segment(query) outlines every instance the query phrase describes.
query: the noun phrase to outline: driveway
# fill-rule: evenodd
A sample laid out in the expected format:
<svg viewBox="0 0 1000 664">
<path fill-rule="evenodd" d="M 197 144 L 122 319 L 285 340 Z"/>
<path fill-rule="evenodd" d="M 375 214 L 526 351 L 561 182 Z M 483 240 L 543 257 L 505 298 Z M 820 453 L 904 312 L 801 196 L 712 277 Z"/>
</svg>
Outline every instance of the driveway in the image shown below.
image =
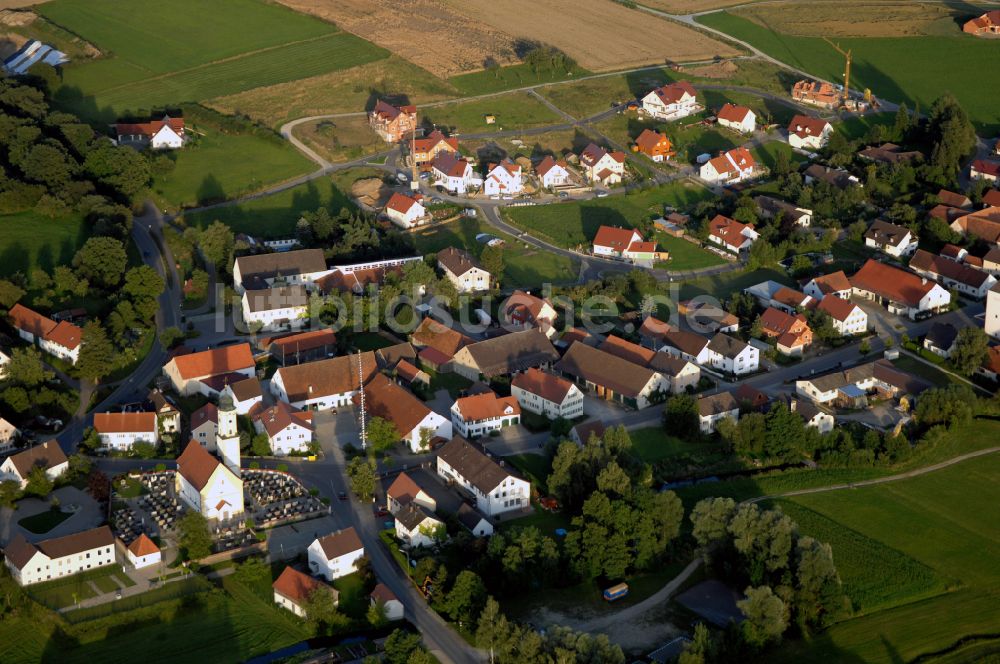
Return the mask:
<svg viewBox="0 0 1000 664">
<path fill-rule="evenodd" d="M 0 544 L 5 546 L 20 532 L 28 541 L 36 542 L 80 532 L 101 525 L 106 518 L 98 503 L 88 494 L 72 486 L 67 486 L 55 490 L 51 495 L 59 500 L 63 510 L 67 511 L 71 506 L 76 508 L 75 513 L 48 532 L 39 534 L 32 533 L 18 525 L 19 520 L 50 510 L 50 505 L 48 501 L 35 498 L 26 498 L 18 502 L 16 509 L 4 508 L 0 509 Z"/>
</svg>

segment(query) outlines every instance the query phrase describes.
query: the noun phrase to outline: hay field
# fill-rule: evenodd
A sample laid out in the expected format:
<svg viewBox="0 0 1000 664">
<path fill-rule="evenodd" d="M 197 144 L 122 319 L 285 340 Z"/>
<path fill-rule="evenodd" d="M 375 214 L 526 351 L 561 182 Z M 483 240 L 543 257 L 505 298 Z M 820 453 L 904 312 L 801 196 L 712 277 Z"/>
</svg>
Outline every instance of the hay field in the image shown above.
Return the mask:
<svg viewBox="0 0 1000 664">
<path fill-rule="evenodd" d="M 960 29 L 958 21 L 969 13 L 940 4 L 913 2 L 900 2 L 892 3 L 844 0 L 811 0 L 807 2 L 794 2 L 743 7 L 732 11 L 762 26 L 786 34 L 800 36 L 879 37 L 934 36 L 954 36 Z"/>
<path fill-rule="evenodd" d="M 295 10 L 335 22 L 338 26 L 385 48 L 443 78 L 464 72 L 482 69 L 486 58 L 491 57 L 501 65 L 517 63 L 514 37 L 476 18 L 476 14 L 460 11 L 438 0 L 384 0 L 378 3 L 367 0 L 278 0 L 283 4 Z M 491 7 L 483 16 L 491 15 L 495 9 Z"/>
<path fill-rule="evenodd" d="M 680 15 L 720 9 L 737 5 L 745 4 L 748 0 L 645 0 L 639 4 L 670 13 Z"/>
<path fill-rule="evenodd" d="M 684 62 L 738 54 L 734 48 L 686 27 L 604 0 L 506 0 L 503 12 L 497 12 L 495 0 L 443 0 L 447 5 L 469 17 L 482 17 L 497 29 L 523 39 L 550 44 L 560 49 L 574 59 L 581 66 L 591 71 L 606 71 L 662 62 L 666 59 Z"/>
</svg>

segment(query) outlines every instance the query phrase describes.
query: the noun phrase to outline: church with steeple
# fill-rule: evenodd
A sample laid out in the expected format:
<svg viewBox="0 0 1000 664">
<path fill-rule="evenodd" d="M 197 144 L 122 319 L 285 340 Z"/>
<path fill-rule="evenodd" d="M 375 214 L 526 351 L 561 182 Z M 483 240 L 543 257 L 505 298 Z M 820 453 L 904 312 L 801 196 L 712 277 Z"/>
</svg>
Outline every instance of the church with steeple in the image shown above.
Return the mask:
<svg viewBox="0 0 1000 664">
<path fill-rule="evenodd" d="M 198 511 L 208 519 L 224 521 L 240 517 L 244 512 L 244 497 L 240 466 L 240 443 L 236 409 L 231 397 L 225 393 L 219 400 L 216 440 L 217 457 L 196 441 L 190 441 L 178 460 L 175 487 L 178 497 L 190 508 Z"/>
</svg>

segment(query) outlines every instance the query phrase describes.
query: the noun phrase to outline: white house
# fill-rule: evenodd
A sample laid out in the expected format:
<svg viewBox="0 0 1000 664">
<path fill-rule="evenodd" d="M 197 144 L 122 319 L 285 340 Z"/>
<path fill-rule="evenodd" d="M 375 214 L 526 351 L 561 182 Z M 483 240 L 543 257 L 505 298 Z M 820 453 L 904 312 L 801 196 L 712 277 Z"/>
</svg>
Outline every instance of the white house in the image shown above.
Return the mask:
<svg viewBox="0 0 1000 664">
<path fill-rule="evenodd" d="M 385 206 L 384 212 L 387 218 L 399 227 L 406 229 L 412 228 L 427 220 L 427 213 L 419 194 L 413 197 L 394 192 Z"/>
<path fill-rule="evenodd" d="M 516 425 L 520 422 L 520 406 L 514 397 L 498 397 L 495 392 L 490 391 L 457 399 L 451 407 L 451 418 L 454 430 L 464 437 L 476 437 L 486 435 L 493 431 L 498 431 L 504 427 Z"/>
<path fill-rule="evenodd" d="M 404 609 L 403 605 L 397 597 L 385 584 L 380 582 L 375 587 L 369 596 L 371 606 L 382 606 L 383 613 L 388 621 L 395 621 L 402 620 L 404 616 Z"/>
<path fill-rule="evenodd" d="M 268 253 L 242 256 L 235 260 L 233 271 L 234 288 L 239 295 L 248 289 L 262 289 L 276 285 L 281 286 L 304 286 L 309 290 L 314 289 L 317 280 L 329 274 L 332 270 L 327 267 L 322 249 L 302 249 L 292 251 Z"/>
<path fill-rule="evenodd" d="M 7 457 L 0 466 L 0 481 L 12 480 L 19 482 L 22 489 L 27 485 L 29 476 L 32 469 L 37 466 L 44 468 L 49 479 L 54 480 L 61 476 L 68 468 L 68 459 L 55 439 L 43 443 Z"/>
<path fill-rule="evenodd" d="M 755 372 L 759 367 L 759 349 L 736 338 L 719 332 L 709 342 L 707 347 L 709 352 L 708 365 L 725 373 L 739 376 Z"/>
<path fill-rule="evenodd" d="M 258 434 L 263 433 L 267 435 L 272 454 L 276 456 L 285 456 L 293 452 L 306 452 L 313 440 L 314 430 L 311 412 L 303 412 L 282 401 L 278 401 L 274 406 L 264 407 L 262 403 L 251 411 L 250 416 L 255 430 Z"/>
<path fill-rule="evenodd" d="M 529 482 L 511 473 L 507 468 L 460 436 L 456 436 L 439 449 L 437 457 L 437 472 L 442 478 L 463 488 L 474 496 L 478 510 L 489 517 L 494 517 L 499 514 L 528 507 L 530 503 L 531 487 Z"/>
<path fill-rule="evenodd" d="M 483 180 L 477 176 L 470 162 L 450 152 L 442 152 L 433 161 L 431 170 L 435 185 L 440 186 L 453 194 L 464 194 L 483 185 Z"/>
<path fill-rule="evenodd" d="M 975 159 L 970 166 L 970 178 L 974 180 L 981 179 L 989 182 L 996 183 L 1000 177 L 1000 162 L 980 159 Z"/>
<path fill-rule="evenodd" d="M 864 334 L 868 328 L 868 318 L 866 313 L 861 307 L 850 301 L 831 294 L 822 299 L 817 307 L 818 310 L 823 311 L 830 315 L 833 326 L 841 336 Z"/>
<path fill-rule="evenodd" d="M 550 156 L 546 156 L 535 168 L 535 172 L 539 179 L 540 184 L 544 188 L 553 188 L 567 185 L 573 183 L 565 160 L 556 160 Z"/>
<path fill-rule="evenodd" d="M 1000 338 L 1000 283 L 993 286 L 987 294 L 986 303 L 986 309 L 984 315 L 984 330 L 987 335 L 994 338 Z"/>
<path fill-rule="evenodd" d="M 809 150 L 817 150 L 825 146 L 834 130 L 832 126 L 828 121 L 818 118 L 802 115 L 795 115 L 788 126 L 788 140 L 790 147 Z"/>
<path fill-rule="evenodd" d="M 18 335 L 27 342 L 38 345 L 41 350 L 75 365 L 79 356 L 79 350 L 82 339 L 82 329 L 67 321 L 57 322 L 17 303 L 8 311 L 8 322 L 18 331 Z"/>
<path fill-rule="evenodd" d="M 933 281 L 904 270 L 869 259 L 862 268 L 850 278 L 854 295 L 878 302 L 887 308 L 892 313 L 915 319 L 942 312 L 948 309 L 951 299 L 949 291 Z"/>
<path fill-rule="evenodd" d="M 114 536 L 108 526 L 102 526 L 58 538 L 49 539 L 33 543 L 29 542 L 18 532 L 4 550 L 5 562 L 14 580 L 21 586 L 25 586 L 69 576 L 90 570 L 114 564 L 116 560 Z"/>
<path fill-rule="evenodd" d="M 923 340 L 923 347 L 933 353 L 944 358 L 949 358 L 952 352 L 958 336 L 958 329 L 953 325 L 937 322 L 935 322 L 926 333 Z"/>
<path fill-rule="evenodd" d="M 592 183 L 608 186 L 620 183 L 624 177 L 626 154 L 618 151 L 610 152 L 591 142 L 580 155 L 579 162 L 584 172 L 586 179 Z"/>
<path fill-rule="evenodd" d="M 597 231 L 592 244 L 592 251 L 595 256 L 614 258 L 623 258 L 633 244 L 643 243 L 643 237 L 637 230 L 603 225 Z"/>
<path fill-rule="evenodd" d="M 337 606 L 339 602 L 339 592 L 316 579 L 293 568 L 288 566 L 282 572 L 272 585 L 274 603 L 302 618 L 307 616 L 306 607 L 315 592 L 325 592 L 333 606 Z"/>
<path fill-rule="evenodd" d="M 174 357 L 164 365 L 163 372 L 169 379 L 174 390 L 182 396 L 191 396 L 198 393 L 207 396 L 214 396 L 219 392 L 202 381 L 234 373 L 233 380 L 240 380 L 235 374 L 250 378 L 256 374 L 256 366 L 249 343 L 242 343 Z"/>
<path fill-rule="evenodd" d="M 400 509 L 395 515 L 395 536 L 410 547 L 432 546 L 445 531 L 445 524 L 431 513 L 424 507 L 412 501 Z"/>
<path fill-rule="evenodd" d="M 0 453 L 6 452 L 12 448 L 20 433 L 19 429 L 10 422 L 4 418 L 0 416 Z"/>
<path fill-rule="evenodd" d="M 215 453 L 218 433 L 218 409 L 216 405 L 209 402 L 191 414 L 189 420 L 190 440 L 198 442 L 203 447 L 210 451 Z"/>
<path fill-rule="evenodd" d="M 161 563 L 161 551 L 153 541 L 143 532 L 126 547 L 127 559 L 135 569 L 140 569 Z"/>
<path fill-rule="evenodd" d="M 262 402 L 263 393 L 260 381 L 255 377 L 232 382 L 227 384 L 220 394 L 220 398 L 225 395 L 231 398 L 236 408 L 237 414 L 242 415 L 247 415 L 255 405 Z"/>
<path fill-rule="evenodd" d="M 185 122 L 183 118 L 174 118 L 166 115 L 160 120 L 154 120 L 143 123 L 118 123 L 114 125 L 118 144 L 139 147 L 148 146 L 153 149 L 177 149 L 183 146 L 185 139 Z"/>
<path fill-rule="evenodd" d="M 657 402 L 672 389 L 670 378 L 662 373 L 619 356 L 577 341 L 570 348 L 555 366 L 555 370 L 595 393 L 597 397 L 610 401 L 616 401 L 628 407 L 641 410 Z"/>
<path fill-rule="evenodd" d="M 199 444 L 191 441 L 177 460 L 177 471 L 175 475 L 175 491 L 182 502 L 192 509 L 198 511 L 207 519 L 217 519 L 223 521 L 241 517 L 244 511 L 243 481 L 226 465 Z"/>
<path fill-rule="evenodd" d="M 308 546 L 307 553 L 309 568 L 312 574 L 323 577 L 330 581 L 350 574 L 356 571 L 356 562 L 364 556 L 364 547 L 357 533 L 353 527 L 349 527 L 316 539 Z"/>
<path fill-rule="evenodd" d="M 511 395 L 515 398 L 522 409 L 553 419 L 559 418 L 572 419 L 582 416 L 584 412 L 583 408 L 584 396 L 582 392 L 574 383 L 536 368 L 530 368 L 525 372 L 515 375 L 511 383 Z"/>
<path fill-rule="evenodd" d="M 822 434 L 826 434 L 833 430 L 835 424 L 835 420 L 832 414 L 822 409 L 812 401 L 789 396 L 786 400 L 789 410 L 797 414 L 802 418 L 806 425 L 815 428 Z"/>
<path fill-rule="evenodd" d="M 364 387 L 366 413 L 368 417 L 379 417 L 393 424 L 401 439 L 414 454 L 428 451 L 431 444 L 435 439 L 448 440 L 452 435 L 452 422 L 429 408 L 413 394 L 388 378 L 384 374 L 378 373 Z M 355 404 L 360 405 L 360 393 L 354 397 Z"/>
<path fill-rule="evenodd" d="M 463 502 L 457 513 L 457 518 L 462 525 L 476 537 L 487 537 L 492 536 L 494 529 L 494 524 L 486 516 L 482 514 L 476 509 L 468 504 Z"/>
<path fill-rule="evenodd" d="M 695 89 L 690 83 L 682 80 L 659 87 L 646 94 L 641 101 L 641 108 L 647 114 L 657 119 L 669 121 L 679 119 L 703 109 L 697 102 Z"/>
<path fill-rule="evenodd" d="M 115 413 L 98 413 L 94 415 L 93 426 L 99 437 L 103 448 L 121 451 L 131 449 L 134 443 L 141 441 L 155 445 L 159 439 L 156 414 L 152 412 L 119 412 Z"/>
<path fill-rule="evenodd" d="M 865 245 L 897 258 L 913 254 L 918 249 L 918 237 L 907 228 L 882 220 L 875 220 L 864 234 Z"/>
<path fill-rule="evenodd" d="M 445 274 L 446 278 L 453 283 L 459 293 L 468 293 L 489 290 L 491 286 L 491 276 L 469 252 L 455 247 L 447 247 L 437 253 L 437 265 Z"/>
<path fill-rule="evenodd" d="M 924 250 L 917 250 L 909 262 L 909 268 L 922 276 L 937 280 L 946 288 L 953 289 L 962 294 L 973 299 L 982 300 L 997 282 L 997 278 L 986 272 L 957 261 L 933 254 Z"/>
<path fill-rule="evenodd" d="M 756 115 L 752 110 L 744 106 L 736 105 L 726 102 L 717 114 L 717 120 L 718 124 L 743 134 L 750 134 L 755 131 L 756 123 Z"/>
<path fill-rule="evenodd" d="M 739 147 L 720 153 L 717 157 L 710 159 L 700 167 L 699 177 L 707 182 L 715 184 L 728 184 L 740 182 L 751 178 L 756 174 L 757 170 L 756 162 L 750 151 L 743 147 Z"/>
<path fill-rule="evenodd" d="M 521 290 L 516 290 L 501 304 L 502 324 L 518 329 L 536 328 L 545 333 L 550 340 L 557 332 L 555 325 L 557 313 L 551 302 L 548 298 L 541 298 Z"/>
<path fill-rule="evenodd" d="M 709 365 L 711 352 L 708 347 L 710 339 L 687 330 L 666 330 L 662 335 L 661 344 L 657 350 L 699 365 Z"/>
<path fill-rule="evenodd" d="M 284 401 L 299 409 L 325 410 L 350 405 L 361 384 L 366 383 L 378 370 L 374 352 L 368 352 L 331 358 L 279 368 L 271 379 L 270 388 L 272 395 L 278 400 Z"/>
<path fill-rule="evenodd" d="M 437 510 L 437 501 L 406 472 L 401 472 L 386 490 L 387 506 L 390 513 L 395 514 L 403 507 L 412 502 L 422 506 L 433 512 Z"/>
<path fill-rule="evenodd" d="M 759 236 L 753 224 L 745 224 L 719 214 L 709 222 L 709 233 L 708 240 L 732 252 L 737 253 L 748 249 Z"/>
<path fill-rule="evenodd" d="M 488 196 L 494 197 L 519 195 L 523 190 L 522 173 L 521 166 L 514 163 L 508 158 L 497 164 L 492 165 L 483 183 L 483 193 Z"/>
<path fill-rule="evenodd" d="M 780 216 L 785 220 L 793 223 L 798 226 L 807 227 L 811 225 L 813 210 L 800 207 L 786 201 L 771 196 L 759 195 L 753 197 L 761 216 L 765 218 L 775 218 Z"/>
<path fill-rule="evenodd" d="M 708 434 L 716 430 L 719 421 L 726 419 L 736 422 L 739 418 L 740 410 L 736 400 L 731 392 L 721 392 L 715 395 L 700 397 L 697 402 L 701 433 Z"/>
<path fill-rule="evenodd" d="M 830 274 L 814 277 L 809 280 L 803 288 L 803 292 L 817 301 L 821 301 L 826 295 L 834 295 L 845 300 L 851 296 L 852 288 L 849 280 L 844 272 L 841 270 Z"/>
<path fill-rule="evenodd" d="M 242 311 L 244 323 L 250 326 L 258 325 L 262 331 L 270 331 L 301 326 L 309 315 L 309 298 L 306 289 L 300 285 L 282 287 L 271 287 L 259 290 L 245 290 L 242 296 Z"/>
</svg>

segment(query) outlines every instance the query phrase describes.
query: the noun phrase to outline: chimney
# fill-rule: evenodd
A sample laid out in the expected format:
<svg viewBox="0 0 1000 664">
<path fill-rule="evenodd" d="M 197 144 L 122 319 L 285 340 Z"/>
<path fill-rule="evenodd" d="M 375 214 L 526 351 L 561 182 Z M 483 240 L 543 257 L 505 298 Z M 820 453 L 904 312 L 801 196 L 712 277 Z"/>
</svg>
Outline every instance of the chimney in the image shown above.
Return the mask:
<svg viewBox="0 0 1000 664">
<path fill-rule="evenodd" d="M 791 412 L 795 412 L 797 408 L 797 400 L 793 399 L 789 401 L 789 408 Z"/>
<path fill-rule="evenodd" d="M 927 281 L 927 279 L 926 277 L 922 277 L 921 280 L 922 285 L 926 285 Z"/>
</svg>

